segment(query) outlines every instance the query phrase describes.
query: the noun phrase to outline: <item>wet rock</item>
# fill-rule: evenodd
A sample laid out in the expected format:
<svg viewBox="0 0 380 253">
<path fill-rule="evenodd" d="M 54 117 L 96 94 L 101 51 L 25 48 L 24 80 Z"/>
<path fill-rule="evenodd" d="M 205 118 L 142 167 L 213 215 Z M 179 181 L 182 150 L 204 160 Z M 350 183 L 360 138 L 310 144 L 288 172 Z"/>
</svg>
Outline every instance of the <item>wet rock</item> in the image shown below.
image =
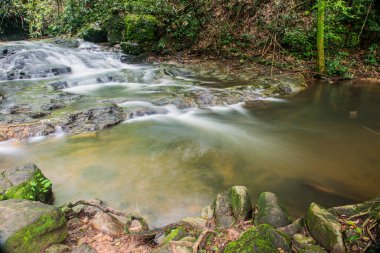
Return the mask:
<svg viewBox="0 0 380 253">
<path fill-rule="evenodd" d="M 67 237 L 67 232 L 65 216 L 58 208 L 38 202 L 26 200 L 17 200 L 13 199 L 9 200 L 0 201 L 0 249 L 6 252 L 18 253 L 35 252 L 41 252 L 50 245 L 60 243 Z"/>
<path fill-rule="evenodd" d="M 142 46 L 137 43 L 127 41 L 129 42 L 123 42 L 120 44 L 122 51 L 126 54 L 134 56 L 137 56 L 144 52 Z"/>
<path fill-rule="evenodd" d="M 66 245 L 60 244 L 56 244 L 51 246 L 45 250 L 45 253 L 69 253 L 71 252 L 69 247 Z"/>
<path fill-rule="evenodd" d="M 82 245 L 75 247 L 72 251 L 72 253 L 97 253 L 97 252 L 94 248 L 87 244 L 82 244 Z"/>
<path fill-rule="evenodd" d="M 223 228 L 230 228 L 238 221 L 242 221 L 251 217 L 252 207 L 250 199 L 247 188 L 243 186 L 234 186 L 225 192 L 217 195 L 214 206 L 215 213 L 215 217 L 218 225 Z"/>
<path fill-rule="evenodd" d="M 122 234 L 124 231 L 124 227 L 123 223 L 113 216 L 109 214 L 101 212 L 99 212 L 91 219 L 90 223 L 93 227 L 103 233 L 111 236 L 118 235 Z"/>
<path fill-rule="evenodd" d="M 22 45 L 11 45 L 13 46 L 8 45 L 6 46 L 0 46 L 0 59 L 6 58 L 16 53 L 21 51 L 25 47 Z"/>
<path fill-rule="evenodd" d="M 341 253 L 345 252 L 345 248 L 343 242 L 342 235 L 340 231 L 341 227 L 336 217 L 323 208 L 314 203 L 312 203 L 309 208 L 305 220 L 308 230 L 310 234 L 315 240 L 318 244 L 322 245 L 325 249 L 334 253 Z"/>
<path fill-rule="evenodd" d="M 125 115 L 122 108 L 115 105 L 111 105 L 109 106 L 103 106 L 90 109 L 85 111 L 72 114 L 67 117 L 62 123 L 63 131 L 69 134 L 76 134 L 85 132 L 101 130 L 112 126 L 117 124 L 121 122 L 125 119 Z"/>
<path fill-rule="evenodd" d="M 80 45 L 80 43 L 78 39 L 72 38 L 56 38 L 47 41 L 58 46 L 69 48 L 78 48 Z"/>
<path fill-rule="evenodd" d="M 276 195 L 269 192 L 265 192 L 260 194 L 257 206 L 257 213 L 255 217 L 254 221 L 256 225 L 264 224 L 268 224 L 273 226 L 277 228 L 283 227 L 289 225 L 291 222 L 290 218 L 285 208 L 279 203 Z"/>
<path fill-rule="evenodd" d="M 215 216 L 217 223 L 218 226 L 222 228 L 229 228 L 233 227 L 236 223 L 237 222 L 235 217 L 233 216 L 232 209 L 229 196 L 229 191 L 225 192 L 217 195 L 215 203 Z"/>
<path fill-rule="evenodd" d="M 32 164 L 27 164 L 20 166 L 16 167 L 8 171 L 0 172 L 0 200 L 5 199 L 22 199 L 35 200 L 47 203 L 51 201 L 52 197 L 52 186 L 51 181 L 47 179 L 36 165 Z"/>
<path fill-rule="evenodd" d="M 226 89 L 207 89 L 202 90 L 189 91 L 184 94 L 185 97 L 190 98 L 198 105 L 196 106 L 202 108 L 215 106 L 220 105 L 227 105 L 236 104 L 242 102 L 254 100 L 258 98 L 259 96 L 257 92 L 253 92 L 247 91 L 243 92 L 230 90 Z"/>
<path fill-rule="evenodd" d="M 0 75 L 0 80 L 12 80 L 21 79 L 42 78 L 56 76 L 60 75 L 65 74 L 71 73 L 72 71 L 70 67 L 64 65 L 54 64 L 39 64 L 29 65 L 30 64 L 23 66 L 16 66 L 11 69 L 7 71 L 2 75 Z"/>
<path fill-rule="evenodd" d="M 203 208 L 201 213 L 201 217 L 204 219 L 212 219 L 214 216 L 214 210 L 211 206 L 207 206 Z"/>
<path fill-rule="evenodd" d="M 54 90 L 61 90 L 67 88 L 69 88 L 70 87 L 67 81 L 58 81 L 56 82 L 49 83 L 48 82 L 47 87 L 51 87 Z"/>
<path fill-rule="evenodd" d="M 277 252 L 281 249 L 285 252 L 291 252 L 290 241 L 289 237 L 285 234 L 275 229 L 272 226 L 265 224 L 255 227 L 251 227 L 240 236 L 238 240 L 228 243 L 223 253 L 243 253 L 248 252 L 252 253 Z"/>
<path fill-rule="evenodd" d="M 28 123 L 12 124 L 0 125 L 0 141 L 4 141 L 10 139 L 21 139 L 19 140 L 26 139 L 31 137 L 40 136 L 45 136 L 49 134 L 51 134 L 55 132 L 55 126 L 50 123 L 46 122 L 35 122 L 33 123 Z"/>
<path fill-rule="evenodd" d="M 232 210 L 234 216 L 237 220 L 242 221 L 249 219 L 252 211 L 252 206 L 249 194 L 248 193 L 248 189 L 244 186 L 233 186 L 230 191 L 230 195 Z"/>
<path fill-rule="evenodd" d="M 279 228 L 277 229 L 285 233 L 290 236 L 292 236 L 298 233 L 300 233 L 304 223 L 303 218 L 299 218 L 290 224 L 284 227 Z"/>
</svg>

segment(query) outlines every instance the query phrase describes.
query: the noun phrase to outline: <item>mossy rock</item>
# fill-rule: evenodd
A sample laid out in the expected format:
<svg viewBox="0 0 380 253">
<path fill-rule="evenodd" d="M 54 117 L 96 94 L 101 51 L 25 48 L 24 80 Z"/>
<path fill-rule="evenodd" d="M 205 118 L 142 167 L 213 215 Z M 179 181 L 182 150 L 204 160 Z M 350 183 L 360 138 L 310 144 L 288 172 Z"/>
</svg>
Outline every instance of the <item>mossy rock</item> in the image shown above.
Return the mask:
<svg viewBox="0 0 380 253">
<path fill-rule="evenodd" d="M 85 40 L 90 42 L 97 43 L 103 42 L 107 42 L 107 33 L 98 23 L 94 23 L 87 26 L 83 27 L 79 33 L 79 36 Z"/>
<path fill-rule="evenodd" d="M 247 187 L 243 186 L 233 186 L 230 191 L 230 198 L 232 209 L 233 214 L 236 219 L 241 221 L 249 219 L 251 215 L 252 211 L 252 206 L 250 198 Z"/>
<path fill-rule="evenodd" d="M 13 199 L 11 200 L 5 200 L 0 202 L 0 252 L 25 253 L 30 253 L 41 252 L 49 246 L 53 244 L 57 244 L 62 242 L 66 239 L 67 235 L 66 219 L 62 211 L 56 207 L 34 201 Z"/>
<path fill-rule="evenodd" d="M 120 45 L 122 50 L 125 54 L 132 55 L 136 56 L 142 54 L 144 51 L 143 47 L 137 43 L 131 42 L 122 42 Z"/>
<path fill-rule="evenodd" d="M 125 21 L 125 32 L 124 41 L 138 44 L 146 50 L 150 50 L 151 47 L 158 38 L 157 33 L 158 35 L 159 22 L 154 16 L 150 15 L 139 15 L 131 14 L 126 16 Z"/>
<path fill-rule="evenodd" d="M 69 253 L 71 252 L 70 248 L 66 245 L 62 244 L 56 244 L 51 246 L 45 250 L 45 253 Z"/>
<path fill-rule="evenodd" d="M 225 228 L 229 228 L 233 226 L 238 221 L 243 221 L 248 219 L 251 217 L 252 209 L 251 201 L 248 193 L 248 189 L 244 186 L 233 186 L 225 192 L 218 194 L 215 201 L 213 205 L 215 218 L 219 227 Z"/>
<path fill-rule="evenodd" d="M 269 253 L 278 252 L 279 247 L 285 252 L 291 252 L 290 244 L 290 240 L 288 236 L 269 225 L 264 224 L 259 226 L 250 228 L 241 235 L 239 239 L 233 242 L 228 243 L 225 249 L 224 248 L 224 253 Z"/>
<path fill-rule="evenodd" d="M 301 234 L 295 234 L 293 237 L 293 245 L 297 250 L 297 252 L 310 253 L 327 253 L 327 251 L 323 249 L 323 248 L 316 244 L 315 240 L 313 238 L 304 236 Z"/>
<path fill-rule="evenodd" d="M 20 166 L 16 167 L 8 171 L 2 172 L 0 174 L 0 200 L 11 199 L 23 199 L 40 201 L 45 203 L 49 203 L 52 199 L 52 185 L 51 181 L 44 176 L 41 171 L 36 165 L 32 164 L 27 164 Z"/>
<path fill-rule="evenodd" d="M 171 241 L 175 240 L 176 241 L 181 239 L 187 236 L 188 236 L 188 234 L 183 226 L 179 226 L 179 227 L 173 229 L 167 233 L 165 237 L 160 244 L 161 245 L 168 245 Z"/>
<path fill-rule="evenodd" d="M 322 246 L 327 250 L 333 253 L 341 253 L 345 252 L 342 235 L 340 231 L 341 227 L 336 217 L 323 208 L 314 203 L 312 203 L 309 208 L 306 217 L 305 221 L 310 235 L 314 238 L 316 242 Z"/>
<path fill-rule="evenodd" d="M 268 192 L 264 192 L 260 194 L 257 206 L 257 214 L 254 219 L 255 225 L 265 224 L 269 224 L 277 228 L 283 227 L 289 225 L 291 221 L 286 209 L 280 204 L 277 197 L 274 193 Z"/>
</svg>

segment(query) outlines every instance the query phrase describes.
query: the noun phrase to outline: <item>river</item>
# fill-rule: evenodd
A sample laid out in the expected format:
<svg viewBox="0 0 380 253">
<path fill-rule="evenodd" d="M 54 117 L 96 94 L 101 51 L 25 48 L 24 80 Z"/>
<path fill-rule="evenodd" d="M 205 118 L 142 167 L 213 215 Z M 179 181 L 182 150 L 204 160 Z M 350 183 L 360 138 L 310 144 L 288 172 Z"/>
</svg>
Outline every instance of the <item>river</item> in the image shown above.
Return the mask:
<svg viewBox="0 0 380 253">
<path fill-rule="evenodd" d="M 292 97 L 265 98 L 262 106 L 246 107 L 241 104 L 203 108 L 178 108 L 172 105 L 159 105 L 153 101 L 163 98 L 160 91 L 167 88 L 184 89 L 194 88 L 205 89 L 210 85 L 216 86 L 225 84 L 184 76 L 174 77 L 163 75 L 159 65 L 121 63 L 119 54 L 97 50 L 97 46 L 83 42 L 79 49 L 68 49 L 55 46 L 28 42 L 29 50 L 43 51 L 46 55 L 35 57 L 29 62 L 31 66 L 45 63 L 52 64 L 63 64 L 72 68 L 72 73 L 60 76 L 33 76 L 26 80 L 5 80 L 0 83 L 0 93 L 13 95 L 22 90 L 28 90 L 30 103 L 35 103 L 33 96 L 49 81 L 68 80 L 71 85 L 64 92 L 84 95 L 83 99 L 53 113 L 55 115 L 88 107 L 102 100 L 123 98 L 119 105 L 126 108 L 160 109 L 164 113 L 144 115 L 124 122 L 112 128 L 79 138 L 66 136 L 58 133 L 45 138 L 39 137 L 24 141 L 9 141 L 0 143 L 0 168 L 5 169 L 27 162 L 36 163 L 53 183 L 56 205 L 79 199 L 96 198 L 104 200 L 109 206 L 131 212 L 139 212 L 155 225 L 163 225 L 186 216 L 199 215 L 202 207 L 211 203 L 216 194 L 233 185 L 247 185 L 255 203 L 260 192 L 271 191 L 277 194 L 294 217 L 303 213 L 312 201 L 327 207 L 352 203 L 369 199 L 379 194 L 380 170 L 380 86 L 365 84 L 353 85 L 349 82 L 316 84 Z M 13 62 L 0 63 L 0 67 L 4 70 L 15 64 L 15 58 Z M 112 77 L 97 83 L 94 81 L 111 73 Z"/>
</svg>

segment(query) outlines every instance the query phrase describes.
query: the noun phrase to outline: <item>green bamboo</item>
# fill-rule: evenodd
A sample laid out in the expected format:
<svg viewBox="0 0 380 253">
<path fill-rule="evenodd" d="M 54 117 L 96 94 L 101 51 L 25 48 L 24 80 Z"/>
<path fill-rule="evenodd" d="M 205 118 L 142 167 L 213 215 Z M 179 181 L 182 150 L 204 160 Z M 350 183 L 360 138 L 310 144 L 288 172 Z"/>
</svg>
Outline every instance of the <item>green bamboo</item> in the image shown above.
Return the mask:
<svg viewBox="0 0 380 253">
<path fill-rule="evenodd" d="M 317 23 L 318 27 L 317 38 L 317 69 L 319 73 L 325 73 L 326 71 L 325 61 L 324 42 L 324 24 L 325 16 L 326 0 L 318 0 L 318 19 Z"/>
</svg>

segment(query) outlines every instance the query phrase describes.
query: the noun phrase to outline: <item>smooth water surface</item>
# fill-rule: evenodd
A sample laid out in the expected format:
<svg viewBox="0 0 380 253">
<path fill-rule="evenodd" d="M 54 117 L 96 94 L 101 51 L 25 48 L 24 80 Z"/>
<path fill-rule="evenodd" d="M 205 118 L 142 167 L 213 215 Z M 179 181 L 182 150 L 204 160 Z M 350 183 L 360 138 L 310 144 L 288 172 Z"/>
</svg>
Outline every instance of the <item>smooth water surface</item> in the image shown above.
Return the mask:
<svg viewBox="0 0 380 253">
<path fill-rule="evenodd" d="M 47 177 L 53 181 L 56 204 L 79 199 L 96 198 L 104 200 L 108 205 L 127 211 L 138 211 L 156 225 L 160 225 L 177 220 L 184 216 L 199 215 L 202 207 L 211 203 L 216 194 L 234 185 L 244 185 L 248 187 L 255 203 L 260 192 L 271 191 L 278 194 L 294 217 L 304 212 L 312 200 L 327 207 L 366 200 L 379 194 L 380 170 L 380 86 L 364 85 L 359 87 L 346 84 L 319 84 L 291 98 L 267 99 L 261 106 L 250 108 L 241 105 L 223 106 L 204 109 L 178 109 L 174 106 L 161 106 L 163 113 L 132 119 L 110 129 L 80 137 L 71 137 L 56 135 L 41 140 L 0 143 L 0 167 L 4 169 L 26 162 L 36 163 Z M 129 98 L 119 104 L 127 108 L 146 108 L 159 107 L 151 101 L 165 97 L 160 92 L 163 87 L 176 87 L 180 89 L 203 89 L 208 87 L 204 81 L 163 76 L 158 66 L 119 64 L 113 63 L 91 66 L 73 61 L 76 50 L 64 64 L 74 64 L 74 73 L 61 78 L 76 83 L 67 92 L 86 95 L 86 99 L 63 110 L 73 110 L 85 107 L 100 99 Z M 116 82 L 93 83 L 99 72 L 116 73 L 124 78 Z M 3 87 L 21 85 L 21 81 L 0 83 Z M 101 54 L 86 51 L 85 54 Z"/>
</svg>

